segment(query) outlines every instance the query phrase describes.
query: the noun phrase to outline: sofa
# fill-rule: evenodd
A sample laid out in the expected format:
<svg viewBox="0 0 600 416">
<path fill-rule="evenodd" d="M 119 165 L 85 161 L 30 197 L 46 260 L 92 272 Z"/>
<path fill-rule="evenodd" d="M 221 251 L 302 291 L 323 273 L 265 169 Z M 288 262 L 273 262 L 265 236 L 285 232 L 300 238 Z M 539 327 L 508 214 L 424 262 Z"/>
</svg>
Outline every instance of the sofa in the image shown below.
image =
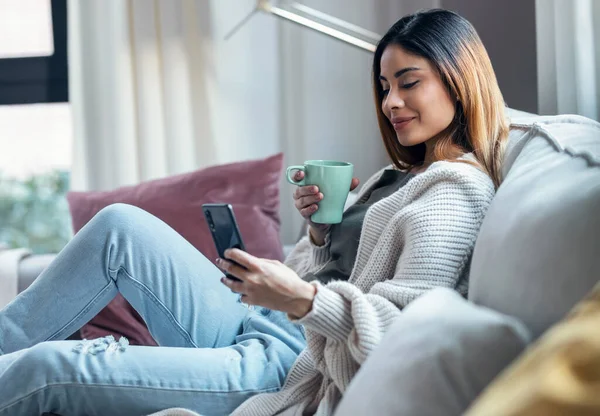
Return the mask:
<svg viewBox="0 0 600 416">
<path fill-rule="evenodd" d="M 440 289 L 424 295 L 411 304 L 383 339 L 379 347 L 365 363 L 351 384 L 337 410 L 338 415 L 381 415 L 404 414 L 411 415 L 462 414 L 490 383 L 534 342 L 562 319 L 600 281 L 600 123 L 577 115 L 541 116 L 510 110 L 511 130 L 503 170 L 504 179 L 483 222 L 470 265 L 468 300 Z M 28 286 L 52 259 L 54 255 L 32 256 L 25 250 L 12 250 L 12 260 L 21 259 L 10 268 L 4 268 L 4 273 L 13 273 L 10 277 L 0 275 L 0 283 L 11 279 L 19 292 Z"/>
<path fill-rule="evenodd" d="M 479 400 L 509 384 L 517 393 L 509 397 L 498 394 L 492 405 L 468 415 L 559 415 L 600 414 L 598 371 L 594 377 L 585 371 L 600 364 L 600 347 L 591 352 L 585 348 L 588 336 L 570 340 L 560 328 L 572 324 L 571 310 L 596 287 L 596 294 L 600 293 L 600 127 L 597 122 L 575 115 L 537 116 L 512 112 L 509 144 L 503 166 L 504 178 L 486 215 L 479 234 L 470 266 L 468 301 L 438 289 L 423 295 L 408 306 L 355 376 L 337 410 L 337 415 L 460 415 Z M 586 381 L 595 393 L 595 407 L 591 410 L 583 406 Z M 541 360 L 542 353 L 556 338 L 557 328 L 563 341 L 561 349 L 553 347 L 553 353 Z M 524 379 L 535 373 L 533 384 L 541 389 L 534 392 Z M 596 319 L 596 328 L 600 328 L 600 319 Z M 545 407 L 535 406 L 545 401 Z"/>
</svg>

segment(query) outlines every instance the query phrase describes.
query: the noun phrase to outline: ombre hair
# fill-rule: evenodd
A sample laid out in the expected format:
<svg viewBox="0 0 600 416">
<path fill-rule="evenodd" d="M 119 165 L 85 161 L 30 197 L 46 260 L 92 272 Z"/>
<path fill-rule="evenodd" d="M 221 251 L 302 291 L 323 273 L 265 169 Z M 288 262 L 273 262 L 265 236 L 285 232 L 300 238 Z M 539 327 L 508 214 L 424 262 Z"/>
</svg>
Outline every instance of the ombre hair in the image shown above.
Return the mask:
<svg viewBox="0 0 600 416">
<path fill-rule="evenodd" d="M 470 163 L 485 171 L 492 179 L 497 188 L 501 182 L 501 166 L 508 134 L 508 122 L 505 116 L 505 104 L 489 57 L 474 27 L 464 18 L 453 12 L 440 9 L 432 9 L 405 16 L 393 25 L 378 43 L 373 62 L 373 86 L 378 122 L 386 150 L 394 165 L 401 169 L 409 169 L 423 162 L 425 155 L 425 143 L 408 147 L 400 144 L 391 123 L 382 111 L 383 90 L 379 80 L 382 54 L 388 45 L 398 45 L 407 52 L 427 59 L 437 70 L 451 97 L 456 100 L 455 116 L 448 128 L 441 132 L 434 146 L 434 159 Z M 457 160 L 462 154 L 473 152 L 478 163 L 470 162 L 466 159 Z"/>
</svg>

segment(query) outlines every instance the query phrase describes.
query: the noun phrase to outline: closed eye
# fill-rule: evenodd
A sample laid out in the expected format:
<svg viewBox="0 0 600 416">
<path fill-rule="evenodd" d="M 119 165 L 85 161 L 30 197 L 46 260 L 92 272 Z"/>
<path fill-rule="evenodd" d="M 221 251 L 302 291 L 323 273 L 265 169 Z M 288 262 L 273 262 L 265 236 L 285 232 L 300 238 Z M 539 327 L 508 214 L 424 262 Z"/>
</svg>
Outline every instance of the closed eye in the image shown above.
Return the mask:
<svg viewBox="0 0 600 416">
<path fill-rule="evenodd" d="M 419 81 L 416 81 L 411 83 L 405 84 L 403 84 L 402 87 L 404 89 L 409 89 L 413 87 L 417 84 L 418 84 Z"/>
</svg>

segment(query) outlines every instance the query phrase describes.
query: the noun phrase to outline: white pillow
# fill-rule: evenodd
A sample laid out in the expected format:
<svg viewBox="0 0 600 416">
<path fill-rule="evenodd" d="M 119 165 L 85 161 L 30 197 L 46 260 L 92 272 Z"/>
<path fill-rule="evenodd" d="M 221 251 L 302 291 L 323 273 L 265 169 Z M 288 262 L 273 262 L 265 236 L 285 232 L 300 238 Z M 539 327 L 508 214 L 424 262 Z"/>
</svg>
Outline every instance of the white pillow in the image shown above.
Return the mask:
<svg viewBox="0 0 600 416">
<path fill-rule="evenodd" d="M 407 306 L 376 349 L 363 365 L 349 386 L 335 413 L 340 416 L 349 415 L 416 415 L 420 416 L 435 415 L 449 416 L 462 414 L 490 381 L 515 358 L 520 354 L 529 341 L 529 334 L 525 327 L 516 319 L 470 303 L 450 289 L 439 288 L 426 293 Z"/>
</svg>

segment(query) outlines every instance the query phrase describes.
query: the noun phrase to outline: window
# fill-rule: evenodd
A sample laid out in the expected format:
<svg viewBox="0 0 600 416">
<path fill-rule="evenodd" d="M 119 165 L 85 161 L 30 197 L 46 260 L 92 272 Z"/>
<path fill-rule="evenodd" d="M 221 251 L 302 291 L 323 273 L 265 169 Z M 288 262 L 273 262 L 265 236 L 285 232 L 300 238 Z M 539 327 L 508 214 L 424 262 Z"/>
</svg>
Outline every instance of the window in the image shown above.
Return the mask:
<svg viewBox="0 0 600 416">
<path fill-rule="evenodd" d="M 27 247 L 38 253 L 55 252 L 61 249 L 70 236 L 68 208 L 64 196 L 68 188 L 72 154 L 72 122 L 68 97 L 67 31 L 66 0 L 0 0 L 0 243 L 13 247 Z"/>
<path fill-rule="evenodd" d="M 68 102 L 67 32 L 66 11 L 66 0 L 0 0 L 0 105 L 52 102 Z"/>
</svg>

